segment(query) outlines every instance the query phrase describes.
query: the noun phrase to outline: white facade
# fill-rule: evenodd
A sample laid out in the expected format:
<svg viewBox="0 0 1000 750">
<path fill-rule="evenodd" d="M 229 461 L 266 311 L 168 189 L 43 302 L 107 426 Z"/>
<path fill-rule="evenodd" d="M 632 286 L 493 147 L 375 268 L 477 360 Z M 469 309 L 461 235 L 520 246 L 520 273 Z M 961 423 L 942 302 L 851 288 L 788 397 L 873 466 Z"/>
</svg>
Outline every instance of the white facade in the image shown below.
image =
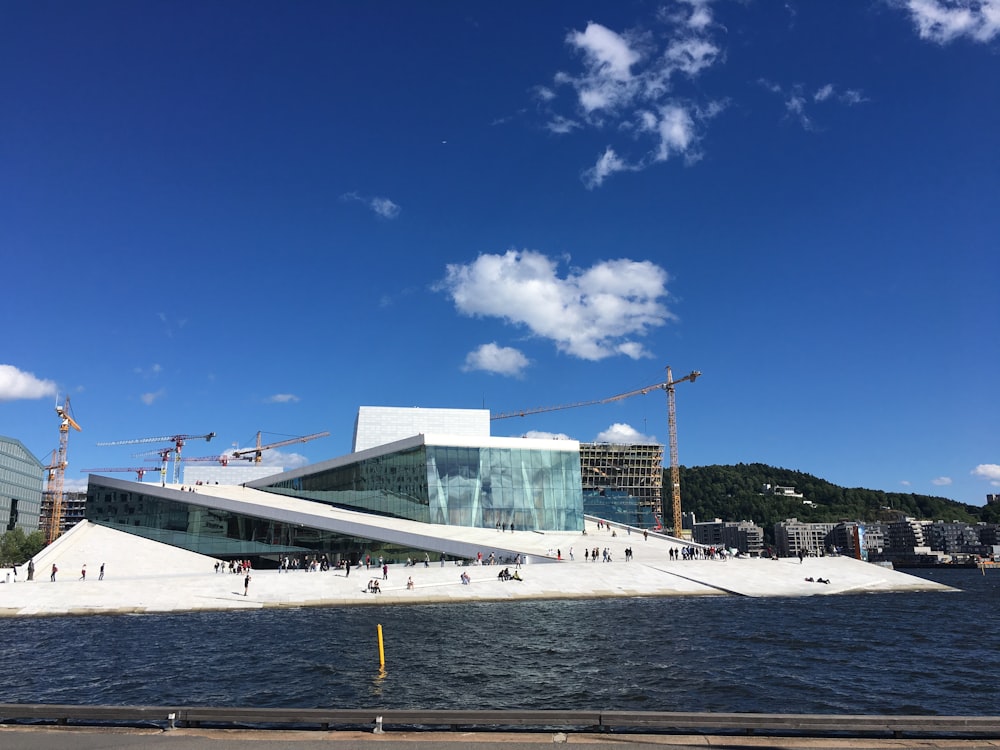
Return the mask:
<svg viewBox="0 0 1000 750">
<path fill-rule="evenodd" d="M 185 465 L 183 469 L 183 483 L 187 485 L 205 484 L 238 485 L 278 473 L 283 472 L 283 467 L 279 466 L 250 463 L 243 465 L 229 465 L 213 464 L 197 466 Z"/>
<path fill-rule="evenodd" d="M 360 406 L 356 420 L 352 452 L 358 452 L 418 435 L 431 433 L 479 438 L 490 437 L 490 411 L 485 409 L 443 409 L 433 408 Z"/>
</svg>

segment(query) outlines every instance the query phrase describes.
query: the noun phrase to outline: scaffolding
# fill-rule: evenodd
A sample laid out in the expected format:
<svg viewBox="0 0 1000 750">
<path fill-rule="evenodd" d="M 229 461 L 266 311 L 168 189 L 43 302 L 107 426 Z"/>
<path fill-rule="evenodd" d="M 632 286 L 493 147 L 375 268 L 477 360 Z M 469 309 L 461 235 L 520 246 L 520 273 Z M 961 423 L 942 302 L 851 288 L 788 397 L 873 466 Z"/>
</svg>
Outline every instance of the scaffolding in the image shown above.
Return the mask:
<svg viewBox="0 0 1000 750">
<path fill-rule="evenodd" d="M 664 445 L 655 444 L 580 443 L 581 478 L 585 499 L 599 495 L 609 500 L 634 506 L 634 516 L 630 507 L 630 519 L 613 519 L 636 525 L 648 525 L 641 520 L 652 514 L 658 524 L 663 520 L 663 463 Z"/>
</svg>

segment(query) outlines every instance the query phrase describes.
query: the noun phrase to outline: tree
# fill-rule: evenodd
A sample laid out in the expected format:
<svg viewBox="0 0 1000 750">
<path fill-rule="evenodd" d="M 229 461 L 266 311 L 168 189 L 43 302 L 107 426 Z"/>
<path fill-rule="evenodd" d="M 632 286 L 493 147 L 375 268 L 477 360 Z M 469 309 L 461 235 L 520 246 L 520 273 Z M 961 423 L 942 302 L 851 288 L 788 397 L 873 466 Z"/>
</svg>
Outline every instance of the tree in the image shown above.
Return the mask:
<svg viewBox="0 0 1000 750">
<path fill-rule="evenodd" d="M 26 535 L 23 529 L 17 528 L 0 535 L 0 566 L 20 565 L 36 555 L 45 545 L 44 536 L 41 531 L 36 531 Z"/>
</svg>

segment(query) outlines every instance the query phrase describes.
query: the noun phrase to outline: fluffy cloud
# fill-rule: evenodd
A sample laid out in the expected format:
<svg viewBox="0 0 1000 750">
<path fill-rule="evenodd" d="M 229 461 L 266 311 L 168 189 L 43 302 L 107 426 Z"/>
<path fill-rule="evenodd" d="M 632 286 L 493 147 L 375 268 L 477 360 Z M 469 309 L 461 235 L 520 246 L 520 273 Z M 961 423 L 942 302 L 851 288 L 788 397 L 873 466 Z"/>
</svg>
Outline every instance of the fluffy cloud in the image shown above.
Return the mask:
<svg viewBox="0 0 1000 750">
<path fill-rule="evenodd" d="M 974 475 L 989 480 L 991 485 L 1000 486 L 1000 465 L 996 464 L 979 464 L 971 473 Z"/>
<path fill-rule="evenodd" d="M 547 119 L 546 128 L 552 133 L 567 134 L 576 129 L 606 129 L 639 144 L 636 154 L 628 154 L 628 145 L 608 144 L 593 166 L 581 173 L 588 190 L 602 185 L 605 179 L 619 172 L 642 170 L 671 156 L 682 156 L 688 162 L 698 160 L 697 146 L 706 120 L 725 108 L 721 102 L 697 102 L 678 93 L 679 86 L 717 64 L 724 54 L 710 34 L 720 27 L 714 23 L 709 2 L 702 0 L 686 0 L 673 12 L 662 11 L 657 15 L 662 27 L 656 33 L 639 30 L 619 33 L 594 21 L 567 35 L 566 42 L 582 65 L 576 72 L 556 72 L 551 86 L 537 86 L 536 93 Z M 569 90 L 573 97 L 574 117 L 558 112 L 560 90 Z M 694 97 L 704 98 L 693 86 Z"/>
<path fill-rule="evenodd" d="M 374 197 L 370 202 L 370 206 L 374 212 L 383 217 L 389 219 L 396 218 L 399 214 L 401 209 L 398 205 L 388 198 Z"/>
<path fill-rule="evenodd" d="M 294 403 L 300 401 L 299 397 L 293 394 L 283 393 L 275 394 L 264 399 L 264 403 Z"/>
<path fill-rule="evenodd" d="M 931 483 L 937 486 L 947 486 L 952 484 L 952 480 L 950 477 L 942 476 L 931 480 Z"/>
<path fill-rule="evenodd" d="M 962 37 L 966 37 L 977 42 L 990 42 L 1000 34 L 1000 0 L 901 0 L 900 4 L 908 11 L 920 37 L 942 45 Z"/>
<path fill-rule="evenodd" d="M 641 433 L 628 424 L 620 423 L 614 423 L 608 428 L 597 435 L 594 442 L 602 443 L 623 444 L 654 444 L 658 442 L 655 436 L 648 436 Z"/>
<path fill-rule="evenodd" d="M 539 252 L 511 250 L 502 255 L 483 254 L 470 264 L 447 265 L 446 277 L 438 287 L 449 295 L 460 313 L 476 317 L 494 317 L 528 329 L 533 335 L 553 341 L 558 350 L 581 359 L 595 361 L 622 353 L 634 359 L 647 356 L 645 348 L 635 339 L 675 318 L 660 300 L 666 296 L 667 273 L 652 262 L 623 259 L 600 262 L 588 269 L 573 269 L 563 278 L 559 276 L 556 262 Z"/>
<path fill-rule="evenodd" d="M 33 399 L 56 395 L 57 387 L 54 381 L 37 378 L 33 373 L 23 371 L 11 365 L 4 364 L 0 366 L 0 401 L 7 401 L 25 399 Z"/>
<path fill-rule="evenodd" d="M 510 376 L 519 376 L 530 362 L 524 354 L 515 348 L 499 346 L 495 341 L 481 346 L 467 355 L 463 367 L 463 371 L 471 371 L 480 370 Z"/>
</svg>

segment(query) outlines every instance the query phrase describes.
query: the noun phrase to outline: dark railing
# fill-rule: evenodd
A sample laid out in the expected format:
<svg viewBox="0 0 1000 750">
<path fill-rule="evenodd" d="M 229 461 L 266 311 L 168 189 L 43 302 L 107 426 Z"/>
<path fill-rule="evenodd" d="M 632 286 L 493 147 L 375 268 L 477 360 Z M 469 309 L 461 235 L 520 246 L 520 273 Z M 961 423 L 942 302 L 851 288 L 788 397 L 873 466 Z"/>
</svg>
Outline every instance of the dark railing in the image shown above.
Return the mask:
<svg viewBox="0 0 1000 750">
<path fill-rule="evenodd" d="M 321 729 L 348 729 L 369 728 L 378 733 L 391 726 L 400 729 L 427 728 L 573 730 L 594 732 L 637 731 L 668 733 L 762 733 L 812 736 L 830 734 L 857 736 L 888 734 L 898 737 L 905 735 L 971 735 L 1000 738 L 1000 716 L 785 714 L 745 713 L 522 710 L 321 709 L 157 706 L 103 706 L 0 703 L 0 724 L 50 723 L 88 725 L 114 725 L 151 724 L 168 730 L 179 727 L 239 727 Z"/>
</svg>

